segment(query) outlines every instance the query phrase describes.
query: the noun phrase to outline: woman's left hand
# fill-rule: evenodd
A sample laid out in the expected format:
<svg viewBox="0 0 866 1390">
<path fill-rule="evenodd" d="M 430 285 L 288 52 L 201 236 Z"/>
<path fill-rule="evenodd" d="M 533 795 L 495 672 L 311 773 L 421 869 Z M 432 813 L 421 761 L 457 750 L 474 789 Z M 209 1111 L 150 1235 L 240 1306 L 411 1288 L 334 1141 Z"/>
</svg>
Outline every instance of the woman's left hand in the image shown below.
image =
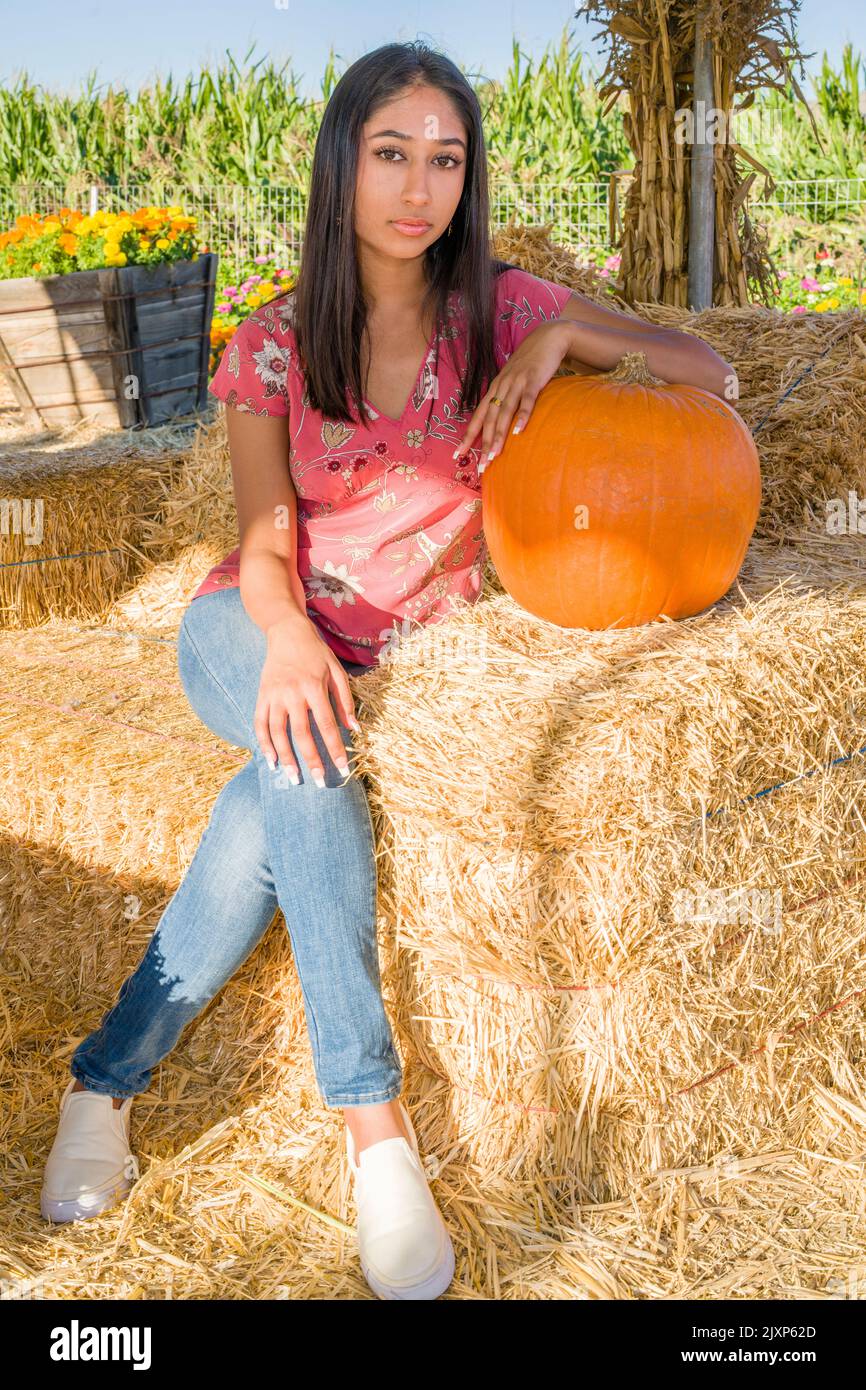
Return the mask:
<svg viewBox="0 0 866 1390">
<path fill-rule="evenodd" d="M 573 321 L 554 319 L 535 327 L 516 348 L 489 387 L 472 416 L 461 443 L 454 452 L 454 458 L 467 453 L 480 431 L 482 456 L 478 468 L 479 476 L 502 448 L 513 419 L 513 433 L 519 433 L 529 418 L 539 393 L 555 375 L 566 355 L 574 326 Z"/>
</svg>

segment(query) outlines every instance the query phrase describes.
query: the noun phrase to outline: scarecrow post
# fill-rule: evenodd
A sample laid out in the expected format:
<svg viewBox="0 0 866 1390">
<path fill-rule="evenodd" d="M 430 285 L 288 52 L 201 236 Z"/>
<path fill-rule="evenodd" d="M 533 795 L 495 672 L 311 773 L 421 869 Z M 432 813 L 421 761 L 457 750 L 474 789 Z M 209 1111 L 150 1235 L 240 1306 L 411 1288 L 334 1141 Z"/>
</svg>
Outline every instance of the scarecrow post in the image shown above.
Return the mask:
<svg viewBox="0 0 866 1390">
<path fill-rule="evenodd" d="M 700 0 L 696 11 L 694 61 L 694 94 L 690 166 L 691 192 L 689 215 L 688 282 L 688 307 L 696 312 L 713 306 L 713 288 L 715 211 L 714 146 L 709 113 L 715 108 L 715 92 L 713 46 L 708 31 L 708 6 L 705 0 Z"/>
</svg>

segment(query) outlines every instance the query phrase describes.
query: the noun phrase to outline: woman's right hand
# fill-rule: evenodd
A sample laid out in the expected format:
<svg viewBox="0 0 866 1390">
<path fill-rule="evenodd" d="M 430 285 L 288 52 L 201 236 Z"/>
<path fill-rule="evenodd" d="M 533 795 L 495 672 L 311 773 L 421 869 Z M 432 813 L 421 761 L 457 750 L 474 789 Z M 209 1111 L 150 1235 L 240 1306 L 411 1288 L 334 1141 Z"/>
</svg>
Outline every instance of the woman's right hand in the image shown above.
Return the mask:
<svg viewBox="0 0 866 1390">
<path fill-rule="evenodd" d="M 336 707 L 344 724 L 358 731 L 348 675 L 337 657 L 319 635 L 310 619 L 299 613 L 274 624 L 266 630 L 267 652 L 261 676 L 253 725 L 259 745 L 272 770 L 278 759 L 295 785 L 300 779 L 286 727 L 288 717 L 293 742 L 302 755 L 317 785 L 324 786 L 324 768 L 309 724 L 308 707 L 312 712 L 326 748 L 335 764 L 346 777 L 350 771 L 342 736 L 329 701 L 329 692 L 333 690 Z"/>
</svg>

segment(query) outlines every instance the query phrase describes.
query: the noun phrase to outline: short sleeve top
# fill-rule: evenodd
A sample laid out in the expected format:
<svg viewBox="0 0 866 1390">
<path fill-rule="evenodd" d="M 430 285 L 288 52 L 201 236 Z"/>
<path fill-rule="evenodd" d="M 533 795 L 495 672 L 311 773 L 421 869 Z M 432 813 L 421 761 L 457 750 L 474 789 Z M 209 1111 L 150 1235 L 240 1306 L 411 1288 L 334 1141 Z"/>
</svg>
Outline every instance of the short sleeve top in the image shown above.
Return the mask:
<svg viewBox="0 0 866 1390">
<path fill-rule="evenodd" d="M 310 405 L 293 329 L 293 301 L 291 291 L 261 306 L 240 324 L 227 344 L 208 390 L 230 408 L 262 415 L 289 415 L 289 469 L 298 500 L 297 567 L 307 601 L 307 615 L 341 661 L 371 666 L 419 625 L 443 621 L 457 605 L 457 596 L 473 603 L 480 593 L 486 556 L 479 473 L 480 441 L 455 460 L 452 455 L 472 415 L 457 409 L 465 362 L 466 339 L 462 295 L 451 293 L 444 325 L 431 341 L 400 419 L 388 418 L 364 400 L 365 424 L 327 419 Z M 556 318 L 572 295 L 570 289 L 517 268 L 504 271 L 495 283 L 494 351 L 497 371 L 536 325 Z M 239 583 L 239 546 L 207 574 L 192 599 Z"/>
</svg>

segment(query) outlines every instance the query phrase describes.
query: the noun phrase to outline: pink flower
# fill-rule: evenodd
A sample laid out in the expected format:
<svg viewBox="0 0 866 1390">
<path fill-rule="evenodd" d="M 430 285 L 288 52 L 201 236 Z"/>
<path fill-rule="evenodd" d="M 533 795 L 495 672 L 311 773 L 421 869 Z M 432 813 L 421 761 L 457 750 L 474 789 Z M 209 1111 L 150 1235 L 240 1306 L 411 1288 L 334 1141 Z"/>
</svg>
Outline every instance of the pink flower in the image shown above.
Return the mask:
<svg viewBox="0 0 866 1390">
<path fill-rule="evenodd" d="M 782 279 L 788 278 L 790 274 L 789 270 L 783 269 L 779 271 L 779 278 Z"/>
<path fill-rule="evenodd" d="M 263 277 L 256 274 L 247 277 L 245 283 L 248 288 L 262 281 Z"/>
<path fill-rule="evenodd" d="M 269 261 L 270 257 L 265 254 L 261 254 L 254 257 L 254 263 L 259 264 L 265 264 Z"/>
<path fill-rule="evenodd" d="M 610 272 L 607 268 L 602 268 L 599 273 L 601 277 L 605 278 L 609 278 Z"/>
<path fill-rule="evenodd" d="M 806 312 L 806 306 L 798 305 L 793 308 L 792 312 L 796 314 Z"/>
<path fill-rule="evenodd" d="M 809 292 L 816 292 L 820 290 L 820 284 L 814 277 L 804 276 L 800 282 L 800 287 Z"/>
<path fill-rule="evenodd" d="M 222 302 L 216 306 L 216 312 L 221 313 L 230 313 L 234 307 L 230 302 Z"/>
<path fill-rule="evenodd" d="M 607 269 L 610 270 L 618 269 L 621 262 L 621 254 L 615 254 L 606 258 L 604 264 Z"/>
</svg>

